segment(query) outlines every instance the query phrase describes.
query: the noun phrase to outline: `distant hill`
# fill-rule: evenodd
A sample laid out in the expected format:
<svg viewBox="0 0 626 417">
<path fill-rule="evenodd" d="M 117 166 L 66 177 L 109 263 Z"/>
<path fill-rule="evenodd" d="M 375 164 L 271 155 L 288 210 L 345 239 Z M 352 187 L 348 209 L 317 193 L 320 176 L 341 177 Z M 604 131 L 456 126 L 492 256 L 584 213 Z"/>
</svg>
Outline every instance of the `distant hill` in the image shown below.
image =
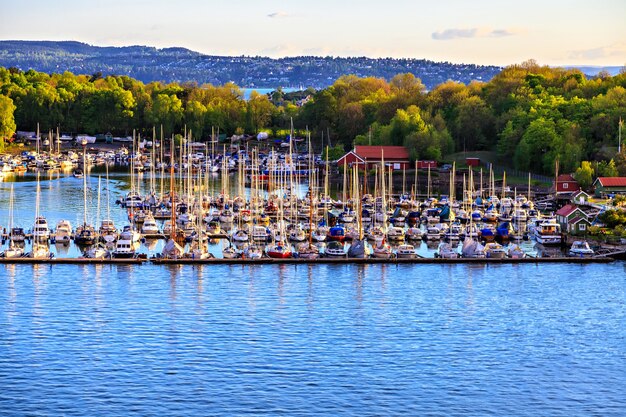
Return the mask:
<svg viewBox="0 0 626 417">
<path fill-rule="evenodd" d="M 209 83 L 219 85 L 231 81 L 242 87 L 270 88 L 296 86 L 322 88 L 329 86 L 340 76 L 348 74 L 381 77 L 388 80 L 398 73 L 412 73 L 421 79 L 428 89 L 448 80 L 455 80 L 466 84 L 474 80 L 487 81 L 501 71 L 500 67 L 469 64 L 457 64 L 417 59 L 405 59 L 354 57 L 345 58 L 306 56 L 278 58 L 240 56 L 236 57 L 206 55 L 183 48 L 169 48 L 159 49 L 147 46 L 99 47 L 75 41 L 0 41 L 0 66 L 19 68 L 23 70 L 32 69 L 48 73 L 69 71 L 78 74 L 93 74 L 99 72 L 103 74 L 127 75 L 147 83 L 152 81 Z"/>
<path fill-rule="evenodd" d="M 597 76 L 600 72 L 604 71 L 613 76 L 619 74 L 623 67 L 619 66 L 588 66 L 583 65 L 581 66 L 569 66 L 563 67 L 569 69 L 578 69 L 583 73 L 590 77 Z"/>
</svg>

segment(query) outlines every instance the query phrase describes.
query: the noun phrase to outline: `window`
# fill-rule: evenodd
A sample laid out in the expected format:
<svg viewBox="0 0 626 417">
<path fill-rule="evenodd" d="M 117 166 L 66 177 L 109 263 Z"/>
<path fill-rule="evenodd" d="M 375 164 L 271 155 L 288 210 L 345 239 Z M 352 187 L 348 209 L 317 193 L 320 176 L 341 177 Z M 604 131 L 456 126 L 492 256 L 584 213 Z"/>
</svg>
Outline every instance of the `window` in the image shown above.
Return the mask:
<svg viewBox="0 0 626 417">
<path fill-rule="evenodd" d="M 564 189 L 568 189 L 569 184 L 567 183 L 563 183 L 563 187 Z"/>
<path fill-rule="evenodd" d="M 579 225 L 579 230 L 581 231 L 585 231 L 586 229 L 586 224 L 583 223 Z"/>
</svg>

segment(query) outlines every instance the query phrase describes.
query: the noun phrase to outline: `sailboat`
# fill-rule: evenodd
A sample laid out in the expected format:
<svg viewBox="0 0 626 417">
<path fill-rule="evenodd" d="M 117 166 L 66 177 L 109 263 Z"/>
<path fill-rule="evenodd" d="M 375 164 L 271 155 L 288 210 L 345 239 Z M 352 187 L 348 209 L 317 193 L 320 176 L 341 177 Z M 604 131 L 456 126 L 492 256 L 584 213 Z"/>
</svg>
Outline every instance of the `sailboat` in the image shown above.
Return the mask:
<svg viewBox="0 0 626 417">
<path fill-rule="evenodd" d="M 18 245 L 13 238 L 13 217 L 14 195 L 13 183 L 11 186 L 9 204 L 9 229 L 10 233 L 9 246 L 0 256 L 7 258 L 16 258 L 24 256 L 24 251 L 23 246 Z"/>
<path fill-rule="evenodd" d="M 384 154 L 381 158 L 381 186 L 382 204 L 381 211 L 382 217 L 381 221 L 382 225 L 383 236 L 387 236 L 386 235 L 385 231 L 387 227 L 387 195 L 385 189 L 385 173 Z M 377 258 L 388 259 L 392 257 L 392 251 L 390 246 L 384 238 L 377 242 L 373 250 L 373 257 Z"/>
<path fill-rule="evenodd" d="M 50 232 L 48 227 L 48 223 L 45 217 L 39 215 L 39 198 L 40 194 L 39 171 L 37 175 L 36 196 L 36 208 L 35 221 L 32 233 L 34 241 L 39 242 L 47 242 L 50 236 Z"/>
<path fill-rule="evenodd" d="M 308 138 L 309 146 L 309 214 L 309 226 L 308 245 L 304 245 L 299 249 L 298 253 L 299 257 L 306 259 L 317 259 L 319 256 L 319 247 L 312 245 L 313 233 L 313 207 L 314 181 L 312 154 L 310 139 L 310 135 Z"/>
<path fill-rule="evenodd" d="M 354 199 L 356 207 L 354 208 L 357 214 L 357 222 L 358 238 L 352 240 L 347 252 L 347 257 L 352 258 L 367 258 L 369 255 L 369 248 L 364 237 L 362 216 L 363 212 L 361 205 L 362 200 L 360 196 L 359 187 L 358 167 L 353 171 L 354 179 Z"/>
<path fill-rule="evenodd" d="M 37 176 L 36 198 L 35 224 L 33 230 L 33 242 L 31 251 L 28 257 L 39 259 L 49 258 L 51 254 L 48 245 L 49 232 L 47 220 L 42 216 L 39 215 L 40 186 L 39 181 L 39 172 Z"/>
<path fill-rule="evenodd" d="M 112 245 L 117 238 L 117 230 L 110 216 L 110 188 L 108 170 L 108 162 L 106 165 L 106 173 L 107 207 L 107 214 L 106 219 L 101 220 L 99 231 L 100 240 L 102 240 L 105 244 Z"/>
<path fill-rule="evenodd" d="M 181 244 L 184 242 L 185 238 L 184 234 L 176 226 L 176 215 L 177 209 L 175 201 L 174 182 L 174 161 L 175 159 L 173 139 L 172 138 L 171 143 L 170 174 L 170 204 L 171 208 L 170 229 L 170 236 L 163 249 L 161 255 L 166 258 L 171 258 L 176 259 L 183 256 L 184 250 Z"/>
<path fill-rule="evenodd" d="M 87 224 L 87 193 L 86 174 L 83 177 L 83 201 L 84 207 L 83 220 L 83 224 L 77 227 L 74 242 L 80 245 L 91 245 L 95 243 L 97 239 L 97 234 L 95 228 L 91 225 Z M 86 153 L 83 148 L 83 167 L 85 171 L 87 169 L 86 162 Z"/>
</svg>

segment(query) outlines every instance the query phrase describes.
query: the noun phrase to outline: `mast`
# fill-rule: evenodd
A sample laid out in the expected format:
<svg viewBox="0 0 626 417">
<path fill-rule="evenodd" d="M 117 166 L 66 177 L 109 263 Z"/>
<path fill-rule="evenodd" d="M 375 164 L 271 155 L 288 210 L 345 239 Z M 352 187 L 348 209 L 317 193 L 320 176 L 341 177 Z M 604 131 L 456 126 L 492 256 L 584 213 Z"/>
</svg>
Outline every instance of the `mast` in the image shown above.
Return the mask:
<svg viewBox="0 0 626 417">
<path fill-rule="evenodd" d="M 9 232 L 10 240 L 12 243 L 13 239 L 13 216 L 14 194 L 14 185 L 12 182 L 10 190 L 9 207 Z"/>
<path fill-rule="evenodd" d="M 170 219 L 171 223 L 171 228 L 170 239 L 175 241 L 176 235 L 176 208 L 174 200 L 174 177 L 175 179 L 174 170 L 174 163 L 175 152 L 173 136 L 170 145 L 170 150 L 171 154 L 170 159 L 170 197 L 171 215 Z"/>
<path fill-rule="evenodd" d="M 86 227 L 87 223 L 87 202 L 86 179 L 87 175 L 86 156 L 86 140 L 83 140 L 83 171 L 84 169 L 83 176 L 83 188 L 84 218 L 83 227 Z"/>
<path fill-rule="evenodd" d="M 431 195 L 431 176 L 430 163 L 428 163 L 427 182 L 427 199 L 430 199 Z"/>
</svg>

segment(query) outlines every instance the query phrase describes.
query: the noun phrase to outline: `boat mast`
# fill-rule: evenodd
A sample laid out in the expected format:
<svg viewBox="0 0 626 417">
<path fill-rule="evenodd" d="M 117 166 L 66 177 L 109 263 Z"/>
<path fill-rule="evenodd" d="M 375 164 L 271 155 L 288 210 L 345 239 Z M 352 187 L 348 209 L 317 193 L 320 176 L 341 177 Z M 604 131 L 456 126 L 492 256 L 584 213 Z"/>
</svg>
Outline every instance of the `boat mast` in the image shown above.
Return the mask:
<svg viewBox="0 0 626 417">
<path fill-rule="evenodd" d="M 87 223 L 87 202 L 86 179 L 87 175 L 86 156 L 86 146 L 87 142 L 84 138 L 82 142 L 83 148 L 83 188 L 84 218 L 83 227 L 86 227 Z"/>
</svg>

